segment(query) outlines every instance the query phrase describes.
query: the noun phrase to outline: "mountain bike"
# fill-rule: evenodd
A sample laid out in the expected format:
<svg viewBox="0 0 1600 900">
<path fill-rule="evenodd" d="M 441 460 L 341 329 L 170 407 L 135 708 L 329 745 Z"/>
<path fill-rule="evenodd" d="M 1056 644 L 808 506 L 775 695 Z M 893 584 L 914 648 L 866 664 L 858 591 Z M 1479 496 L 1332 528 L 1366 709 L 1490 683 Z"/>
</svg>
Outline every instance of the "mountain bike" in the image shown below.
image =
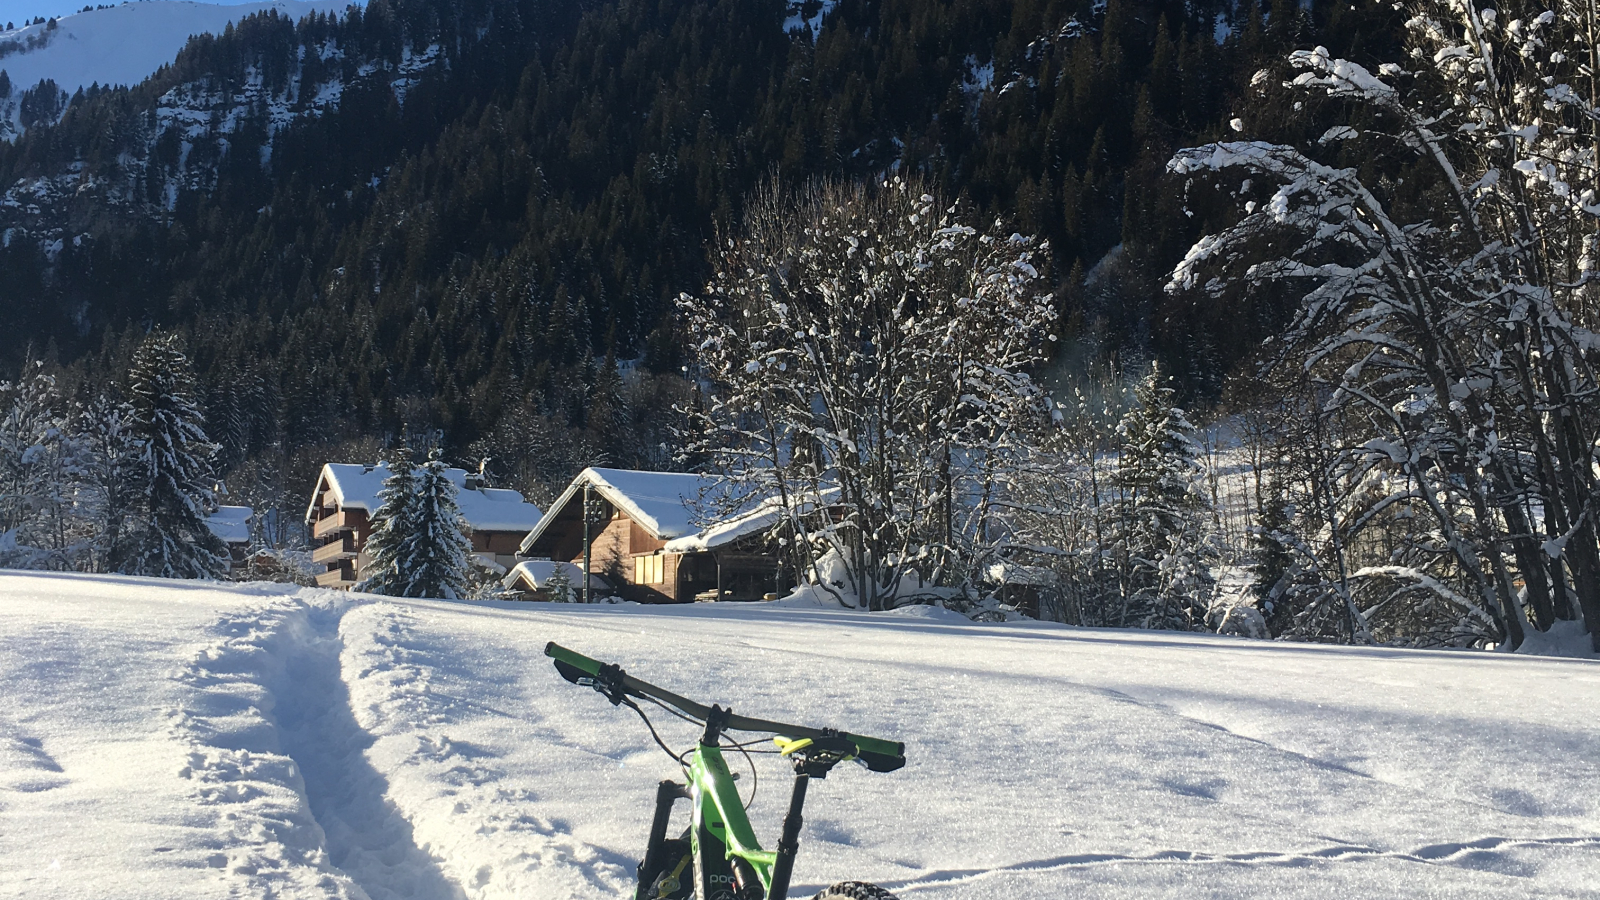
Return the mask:
<svg viewBox="0 0 1600 900">
<path fill-rule="evenodd" d="M 686 784 L 668 780 L 659 783 L 645 856 L 638 866 L 637 900 L 787 900 L 809 780 L 825 778 L 838 763 L 853 760 L 876 772 L 892 772 L 905 765 L 904 744 L 827 729 L 818 729 L 745 717 L 715 704 L 709 707 L 631 677 L 615 664 L 604 664 L 551 642 L 544 650 L 565 680 L 595 689 L 615 705 L 627 706 L 641 717 L 656 743 L 682 767 Z M 790 802 L 775 852 L 761 849 L 722 750 L 738 750 L 751 764 L 753 802 L 757 770 L 749 754 L 774 751 L 789 760 L 795 774 Z M 663 740 L 636 700 L 645 700 L 705 729 L 694 749 L 675 753 Z M 896 900 L 890 892 L 862 881 L 839 882 L 814 896 L 813 900 Z M 737 743 L 725 737 L 728 730 L 774 734 L 775 751 L 750 749 L 761 740 Z M 690 822 L 681 837 L 667 838 L 672 812 L 679 799 L 689 802 Z"/>
</svg>

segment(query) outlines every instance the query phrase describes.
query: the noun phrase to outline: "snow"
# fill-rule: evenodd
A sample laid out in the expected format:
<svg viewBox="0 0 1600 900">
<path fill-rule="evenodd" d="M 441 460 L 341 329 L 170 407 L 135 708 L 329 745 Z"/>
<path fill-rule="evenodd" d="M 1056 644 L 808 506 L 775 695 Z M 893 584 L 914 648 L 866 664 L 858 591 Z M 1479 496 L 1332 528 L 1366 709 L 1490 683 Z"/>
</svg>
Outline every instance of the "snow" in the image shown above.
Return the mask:
<svg viewBox="0 0 1600 900">
<path fill-rule="evenodd" d="M 805 13 L 806 2 L 802 0 L 790 0 L 786 10 L 786 17 L 783 24 L 783 32 L 791 34 L 807 29 L 813 41 L 819 38 L 823 21 L 837 4 L 838 0 L 820 0 L 814 14 L 808 17 Z"/>
<path fill-rule="evenodd" d="M 251 540 L 249 520 L 253 513 L 253 508 L 244 506 L 221 506 L 206 519 L 207 527 L 226 544 L 248 544 Z"/>
<path fill-rule="evenodd" d="M 474 530 L 487 531 L 513 531 L 518 532 L 530 530 L 541 518 L 542 512 L 534 505 L 525 501 L 519 492 L 507 489 L 481 488 L 474 490 L 459 490 L 456 500 L 463 517 Z M 447 476 L 461 488 L 463 481 L 458 481 L 454 473 L 459 472 L 465 475 L 463 470 L 450 469 L 446 471 Z"/>
<path fill-rule="evenodd" d="M 595 493 L 623 511 L 634 521 L 658 539 L 670 540 L 694 534 L 698 529 L 694 522 L 696 502 L 718 490 L 719 481 L 714 477 L 702 475 L 591 467 L 582 471 L 550 507 L 550 514 L 533 527 L 521 546 L 525 553 L 566 505 L 580 495 L 584 484 L 591 484 Z"/>
<path fill-rule="evenodd" d="M 766 532 L 787 515 L 782 504 L 776 497 L 755 504 L 749 511 L 709 525 L 699 532 L 667 541 L 663 548 L 666 553 L 690 553 L 711 550 L 731 544 L 748 537 Z M 814 508 L 815 500 L 807 499 L 796 504 L 797 514 L 804 515 Z M 837 496 L 839 489 L 830 487 L 820 493 L 828 501 Z M 715 490 L 717 482 L 708 480 L 708 491 Z"/>
<path fill-rule="evenodd" d="M 984 93 L 992 88 L 994 77 L 994 64 L 992 60 L 985 64 L 980 66 L 976 56 L 969 54 L 964 61 L 967 74 L 963 77 L 962 88 L 963 92 L 970 96 Z"/>
<path fill-rule="evenodd" d="M 445 475 L 458 489 L 456 502 L 468 526 L 476 531 L 502 531 L 525 532 L 531 530 L 540 520 L 542 513 L 535 505 L 527 502 L 519 492 L 507 489 L 485 488 L 465 489 L 468 472 L 458 468 L 446 468 Z M 330 463 L 324 465 L 320 483 L 326 482 L 342 508 L 363 510 L 370 514 L 380 507 L 379 492 L 390 471 L 386 463 L 371 465 Z M 315 496 L 306 512 L 306 520 L 311 522 L 316 501 Z"/>
<path fill-rule="evenodd" d="M 1597 658 L 1591 640 L 1581 621 L 1556 621 L 1547 633 L 1529 629 L 1523 642 L 1516 650 L 1517 654 L 1577 658 Z"/>
<path fill-rule="evenodd" d="M 1214 43 L 1219 46 L 1224 45 L 1234 32 L 1226 14 L 1220 12 L 1214 17 L 1213 30 Z"/>
<path fill-rule="evenodd" d="M 558 568 L 564 571 L 574 593 L 580 592 L 583 579 L 583 569 L 575 563 L 563 561 L 539 560 L 528 560 L 519 563 L 511 569 L 502 582 L 505 587 L 511 588 L 517 583 L 519 576 L 525 578 L 536 589 L 542 588 L 546 582 Z M 610 594 L 614 592 L 614 587 L 599 574 L 591 573 L 589 579 L 591 592 Z"/>
<path fill-rule="evenodd" d="M 1095 631 L 1028 623 L 982 625 L 944 620 L 931 609 L 894 615 L 717 603 L 672 607 L 401 601 L 313 589 L 40 573 L 0 573 L 0 875 L 0 896 L 204 898 L 223 896 L 605 899 L 628 895 L 656 782 L 674 771 L 635 717 L 560 679 L 540 652 L 551 639 L 683 694 L 775 719 L 838 727 L 906 742 L 908 767 L 887 775 L 847 767 L 811 787 L 793 897 L 847 877 L 879 882 L 905 898 L 1418 897 L 1591 897 L 1600 877 L 1598 667 L 1590 660 L 1297 645 L 1169 633 Z M 755 757 L 762 781 L 751 815 L 770 843 L 786 802 L 786 778 L 772 757 Z M 686 747 L 696 730 L 663 714 L 654 718 L 669 744 Z"/>
<path fill-rule="evenodd" d="M 97 82 L 104 86 L 138 84 L 174 59 L 192 34 L 222 32 L 228 24 L 271 8 L 298 21 L 313 12 L 342 13 L 352 0 L 276 0 L 235 5 L 221 5 L 180 0 L 143 0 L 132 3 L 60 17 L 55 34 L 43 46 L 0 58 L 0 69 L 8 72 L 17 91 L 30 88 L 48 77 L 69 93 Z M 36 25 L 0 33 L 0 42 L 14 38 L 25 42 L 29 37 L 45 33 L 46 25 Z"/>
</svg>

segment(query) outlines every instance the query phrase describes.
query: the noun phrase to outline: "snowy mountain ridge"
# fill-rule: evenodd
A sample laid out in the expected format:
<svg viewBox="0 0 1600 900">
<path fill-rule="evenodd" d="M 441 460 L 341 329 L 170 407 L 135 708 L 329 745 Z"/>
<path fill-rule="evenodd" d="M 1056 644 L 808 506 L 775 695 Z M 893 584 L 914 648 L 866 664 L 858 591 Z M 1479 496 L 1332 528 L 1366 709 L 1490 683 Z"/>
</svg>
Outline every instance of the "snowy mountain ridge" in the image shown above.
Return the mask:
<svg viewBox="0 0 1600 900">
<path fill-rule="evenodd" d="M 295 121 L 337 110 L 348 86 L 358 82 L 374 90 L 392 93 L 398 105 L 431 68 L 449 64 L 439 43 L 414 48 L 408 41 L 376 54 L 342 46 L 336 29 L 324 29 L 316 36 L 301 35 L 302 44 L 284 59 L 261 47 L 246 53 L 240 73 L 213 72 L 167 87 L 149 112 L 115 120 L 116 140 L 124 146 L 116 166 L 94 171 L 80 159 L 57 171 L 15 181 L 0 192 L 0 247 L 31 239 L 52 262 L 68 246 L 82 246 L 91 234 L 80 224 L 109 208 L 151 215 L 173 210 L 182 191 L 211 191 L 227 158 L 237 150 L 250 154 L 263 170 L 270 170 L 274 139 Z M 178 0 L 151 0 L 60 19 L 56 36 L 38 49 L 0 60 L 0 71 L 23 60 L 25 77 L 53 77 L 62 90 L 48 121 L 65 114 L 71 85 L 114 83 L 114 71 L 141 79 L 169 63 L 196 27 L 219 22 L 223 27 L 252 13 L 268 11 L 292 22 L 312 12 L 335 14 L 349 7 L 346 0 L 280 1 L 223 7 Z M 12 97 L 0 102 L 0 136 L 18 137 L 27 123 L 22 109 L 27 100 L 14 74 Z M 132 33 L 157 35 L 150 45 L 165 41 L 174 47 L 166 56 L 141 42 L 122 42 L 113 13 L 133 20 Z M 141 48 L 111 65 L 88 64 L 96 46 L 141 43 Z M 10 34 L 36 31 L 47 26 L 37 25 Z M 138 18 L 148 8 L 155 14 Z"/>
<path fill-rule="evenodd" d="M 86 11 L 54 20 L 54 24 L 37 24 L 0 32 L 0 71 L 7 72 L 14 96 L 0 99 L 0 107 L 13 135 L 19 129 L 20 93 L 50 79 L 69 96 L 96 83 L 104 87 L 138 84 L 172 61 L 193 34 L 220 33 L 230 24 L 257 13 L 272 10 L 295 21 L 313 12 L 341 13 L 353 0 L 267 0 L 237 5 L 223 5 L 182 0 L 143 0 L 112 7 Z M 7 125 L 0 125 L 0 137 L 7 135 Z"/>
</svg>

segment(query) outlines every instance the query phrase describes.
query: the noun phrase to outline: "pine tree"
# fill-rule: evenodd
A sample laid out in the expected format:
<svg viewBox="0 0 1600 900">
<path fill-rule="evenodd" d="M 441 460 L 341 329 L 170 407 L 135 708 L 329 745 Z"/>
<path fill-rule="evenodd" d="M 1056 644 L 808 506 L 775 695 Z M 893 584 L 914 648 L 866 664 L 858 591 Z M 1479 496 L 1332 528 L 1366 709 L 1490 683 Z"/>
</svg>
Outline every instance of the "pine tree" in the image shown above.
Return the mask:
<svg viewBox="0 0 1600 900">
<path fill-rule="evenodd" d="M 84 451 L 84 461 L 79 476 L 78 514 L 84 519 L 88 533 L 89 555 L 86 563 L 90 571 L 111 572 L 122 558 L 127 537 L 127 523 L 133 508 L 136 487 L 134 479 L 137 448 L 130 429 L 131 408 L 126 404 L 101 394 L 81 410 L 75 429 Z"/>
<path fill-rule="evenodd" d="M 1286 579 L 1291 573 L 1294 558 L 1286 542 L 1292 522 L 1291 507 L 1280 469 L 1281 463 L 1275 462 L 1271 466 L 1259 519 L 1253 531 L 1252 559 L 1249 568 L 1251 576 L 1251 591 L 1271 633 L 1279 635 L 1294 617 L 1285 596 Z"/>
<path fill-rule="evenodd" d="M 59 401 L 53 379 L 41 372 L 29 372 L 14 383 L 0 381 L 0 532 L 20 529 L 30 521 L 36 511 L 38 486 L 37 469 L 45 436 L 58 428 L 58 419 L 53 408 Z M 27 369 L 37 368 L 37 364 L 30 364 Z"/>
<path fill-rule="evenodd" d="M 197 402 L 194 374 L 174 335 L 151 335 L 137 349 L 129 375 L 129 431 L 136 449 L 131 473 L 136 510 L 120 569 L 123 573 L 182 578 L 219 577 L 225 569 L 226 549 L 204 521 L 215 508 L 211 463 L 216 447 L 208 441 Z"/>
<path fill-rule="evenodd" d="M 578 598 L 575 594 L 575 588 L 565 566 L 558 563 L 553 567 L 553 571 L 541 587 L 542 591 L 551 602 L 572 602 Z"/>
<path fill-rule="evenodd" d="M 1127 571 L 1124 623 L 1153 628 L 1191 630 L 1205 626 L 1215 580 L 1208 569 L 1212 550 L 1207 532 L 1209 501 L 1199 484 L 1202 473 L 1193 426 L 1173 401 L 1174 392 L 1155 367 L 1135 390 L 1136 402 L 1118 427 L 1121 444 L 1118 473 L 1124 506 L 1121 552 Z"/>
<path fill-rule="evenodd" d="M 434 450 L 416 475 L 416 494 L 413 509 L 412 530 L 403 543 L 400 570 L 407 581 L 406 596 L 456 598 L 465 594 L 471 564 L 471 545 L 465 535 L 465 525 L 456 501 L 457 486 L 446 477 L 446 467 L 438 450 Z"/>
<path fill-rule="evenodd" d="M 26 374 L 15 383 L 0 382 L 0 532 L 14 548 L 0 554 L 0 564 L 22 568 L 68 569 L 74 566 L 82 550 L 74 506 L 74 484 L 82 450 L 68 427 L 54 378 L 44 373 L 39 362 L 25 364 Z"/>
<path fill-rule="evenodd" d="M 417 481 L 409 447 L 400 447 L 389 464 L 390 475 L 385 479 L 378 496 L 379 506 L 372 514 L 374 527 L 365 546 L 369 561 L 362 571 L 363 580 L 356 586 L 358 590 L 390 596 L 407 596 L 408 581 L 405 575 L 406 540 L 415 531 Z"/>
</svg>

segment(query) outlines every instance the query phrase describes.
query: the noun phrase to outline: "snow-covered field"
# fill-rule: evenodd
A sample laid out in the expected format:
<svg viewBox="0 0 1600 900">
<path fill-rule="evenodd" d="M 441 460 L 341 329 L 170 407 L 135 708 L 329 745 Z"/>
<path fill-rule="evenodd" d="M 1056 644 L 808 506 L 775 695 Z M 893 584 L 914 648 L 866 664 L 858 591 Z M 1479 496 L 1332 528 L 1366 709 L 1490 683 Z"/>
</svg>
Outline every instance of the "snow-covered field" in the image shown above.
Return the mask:
<svg viewBox="0 0 1600 900">
<path fill-rule="evenodd" d="M 811 789 L 794 896 L 846 877 L 877 881 L 908 898 L 1217 897 L 1600 897 L 1600 664 L 1581 660 L 1314 647 L 1171 634 L 1093 631 L 1024 623 L 976 626 L 948 615 L 863 614 L 736 606 L 669 608 L 403 602 L 268 585 L 238 587 L 92 576 L 0 573 L 0 896 L 67 898 L 363 897 L 608 898 L 631 896 L 630 873 L 646 832 L 653 785 L 673 769 L 632 714 L 558 678 L 541 650 L 552 639 L 676 691 L 752 714 L 904 740 L 910 763 L 891 775 L 846 766 Z M 788 785 L 773 757 L 757 757 L 762 777 L 753 815 L 763 837 L 774 837 Z M 692 728 L 657 715 L 668 742 L 687 747 Z"/>
</svg>

